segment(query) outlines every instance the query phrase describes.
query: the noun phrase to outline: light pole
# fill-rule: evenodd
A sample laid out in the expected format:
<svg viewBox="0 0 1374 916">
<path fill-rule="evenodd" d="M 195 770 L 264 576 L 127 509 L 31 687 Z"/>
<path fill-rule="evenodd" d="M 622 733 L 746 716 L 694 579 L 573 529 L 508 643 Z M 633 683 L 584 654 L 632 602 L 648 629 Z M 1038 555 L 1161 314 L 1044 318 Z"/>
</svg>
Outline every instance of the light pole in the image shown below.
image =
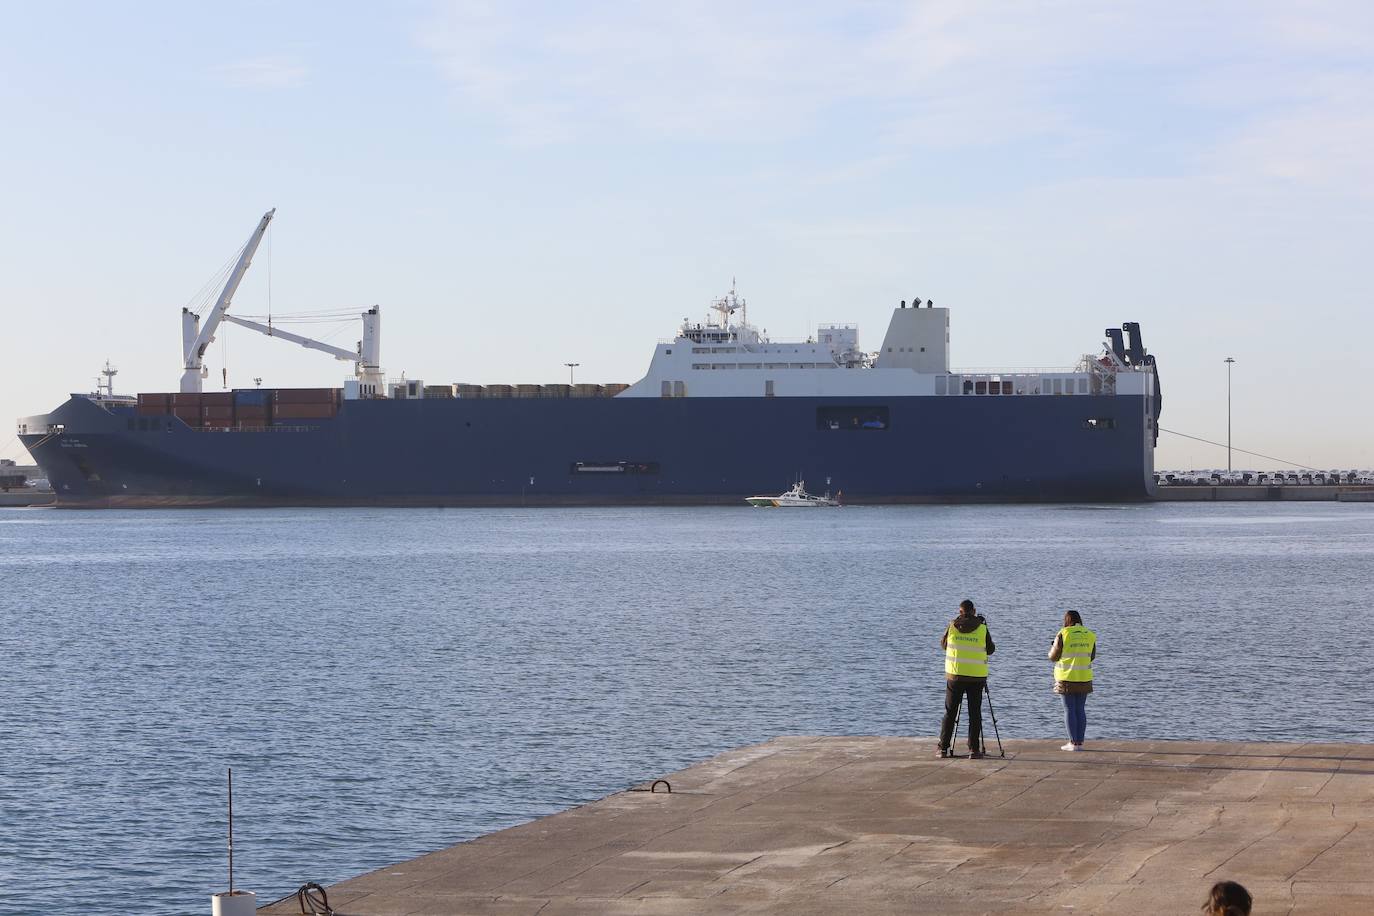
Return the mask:
<svg viewBox="0 0 1374 916">
<path fill-rule="evenodd" d="M 1232 472 L 1231 419 L 1231 368 L 1235 361 L 1233 358 L 1228 356 L 1224 361 L 1227 366 L 1227 429 L 1228 473 Z"/>
<path fill-rule="evenodd" d="M 580 363 L 572 362 L 563 364 L 570 369 L 570 387 L 573 383 L 574 373 L 574 369 L 580 365 Z"/>
</svg>

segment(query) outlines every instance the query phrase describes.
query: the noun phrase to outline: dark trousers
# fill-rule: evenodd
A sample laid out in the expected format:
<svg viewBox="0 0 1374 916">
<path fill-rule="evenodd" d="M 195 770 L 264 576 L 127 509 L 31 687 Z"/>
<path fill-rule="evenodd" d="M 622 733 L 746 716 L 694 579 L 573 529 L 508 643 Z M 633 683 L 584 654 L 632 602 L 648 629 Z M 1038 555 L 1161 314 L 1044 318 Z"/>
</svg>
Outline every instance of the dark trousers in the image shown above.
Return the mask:
<svg viewBox="0 0 1374 916">
<path fill-rule="evenodd" d="M 974 751 L 982 751 L 982 741 L 981 704 L 985 681 L 969 682 L 946 681 L 945 710 L 939 740 L 939 747 L 943 749 L 949 748 L 960 703 L 967 696 L 968 747 Z"/>
</svg>

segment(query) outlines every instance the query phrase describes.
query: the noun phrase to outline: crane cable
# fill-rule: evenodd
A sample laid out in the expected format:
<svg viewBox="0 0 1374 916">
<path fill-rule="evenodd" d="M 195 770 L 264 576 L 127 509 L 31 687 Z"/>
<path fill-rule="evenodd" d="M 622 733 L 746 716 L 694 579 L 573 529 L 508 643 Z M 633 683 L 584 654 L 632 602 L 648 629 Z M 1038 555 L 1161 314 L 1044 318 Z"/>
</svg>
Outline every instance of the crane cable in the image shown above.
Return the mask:
<svg viewBox="0 0 1374 916">
<path fill-rule="evenodd" d="M 1233 451 L 1277 462 L 1284 465 L 1311 471 L 1322 470 L 1298 462 L 1288 461 L 1284 459 L 1255 452 L 1229 446 L 1227 444 L 1159 427 L 1159 431 L 1182 437 L 1188 439 L 1224 448 L 1229 448 Z"/>
</svg>

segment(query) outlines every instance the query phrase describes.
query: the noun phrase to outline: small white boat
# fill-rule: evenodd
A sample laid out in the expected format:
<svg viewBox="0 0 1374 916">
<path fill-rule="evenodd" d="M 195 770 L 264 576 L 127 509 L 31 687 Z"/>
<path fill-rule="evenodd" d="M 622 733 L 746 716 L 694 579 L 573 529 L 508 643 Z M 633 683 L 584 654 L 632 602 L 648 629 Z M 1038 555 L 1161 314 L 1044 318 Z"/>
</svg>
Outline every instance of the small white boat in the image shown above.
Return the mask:
<svg viewBox="0 0 1374 916">
<path fill-rule="evenodd" d="M 814 495 L 807 493 L 804 487 L 804 482 L 799 480 L 793 487 L 783 494 L 775 496 L 754 496 L 747 498 L 746 502 L 755 507 L 775 507 L 779 508 L 800 507 L 836 507 L 841 506 L 837 499 L 831 498 L 829 492 L 821 496 Z"/>
</svg>

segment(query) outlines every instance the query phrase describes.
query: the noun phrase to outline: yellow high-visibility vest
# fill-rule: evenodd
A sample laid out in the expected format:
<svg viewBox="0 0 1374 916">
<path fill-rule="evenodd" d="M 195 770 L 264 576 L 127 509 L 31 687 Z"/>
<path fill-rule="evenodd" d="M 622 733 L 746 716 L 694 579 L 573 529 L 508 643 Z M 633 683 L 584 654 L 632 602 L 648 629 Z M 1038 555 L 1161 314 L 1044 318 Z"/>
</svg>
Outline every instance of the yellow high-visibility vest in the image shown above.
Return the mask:
<svg viewBox="0 0 1374 916">
<path fill-rule="evenodd" d="M 1061 655 L 1055 666 L 1055 677 L 1057 681 L 1072 682 L 1089 682 L 1093 681 L 1092 660 L 1096 637 L 1094 632 L 1080 625 L 1074 625 L 1061 629 L 1059 635 L 1062 642 Z"/>
<path fill-rule="evenodd" d="M 987 626 L 981 623 L 974 631 L 967 633 L 960 632 L 952 623 L 947 629 L 945 670 L 946 674 L 987 678 L 988 668 L 986 646 Z"/>
</svg>

